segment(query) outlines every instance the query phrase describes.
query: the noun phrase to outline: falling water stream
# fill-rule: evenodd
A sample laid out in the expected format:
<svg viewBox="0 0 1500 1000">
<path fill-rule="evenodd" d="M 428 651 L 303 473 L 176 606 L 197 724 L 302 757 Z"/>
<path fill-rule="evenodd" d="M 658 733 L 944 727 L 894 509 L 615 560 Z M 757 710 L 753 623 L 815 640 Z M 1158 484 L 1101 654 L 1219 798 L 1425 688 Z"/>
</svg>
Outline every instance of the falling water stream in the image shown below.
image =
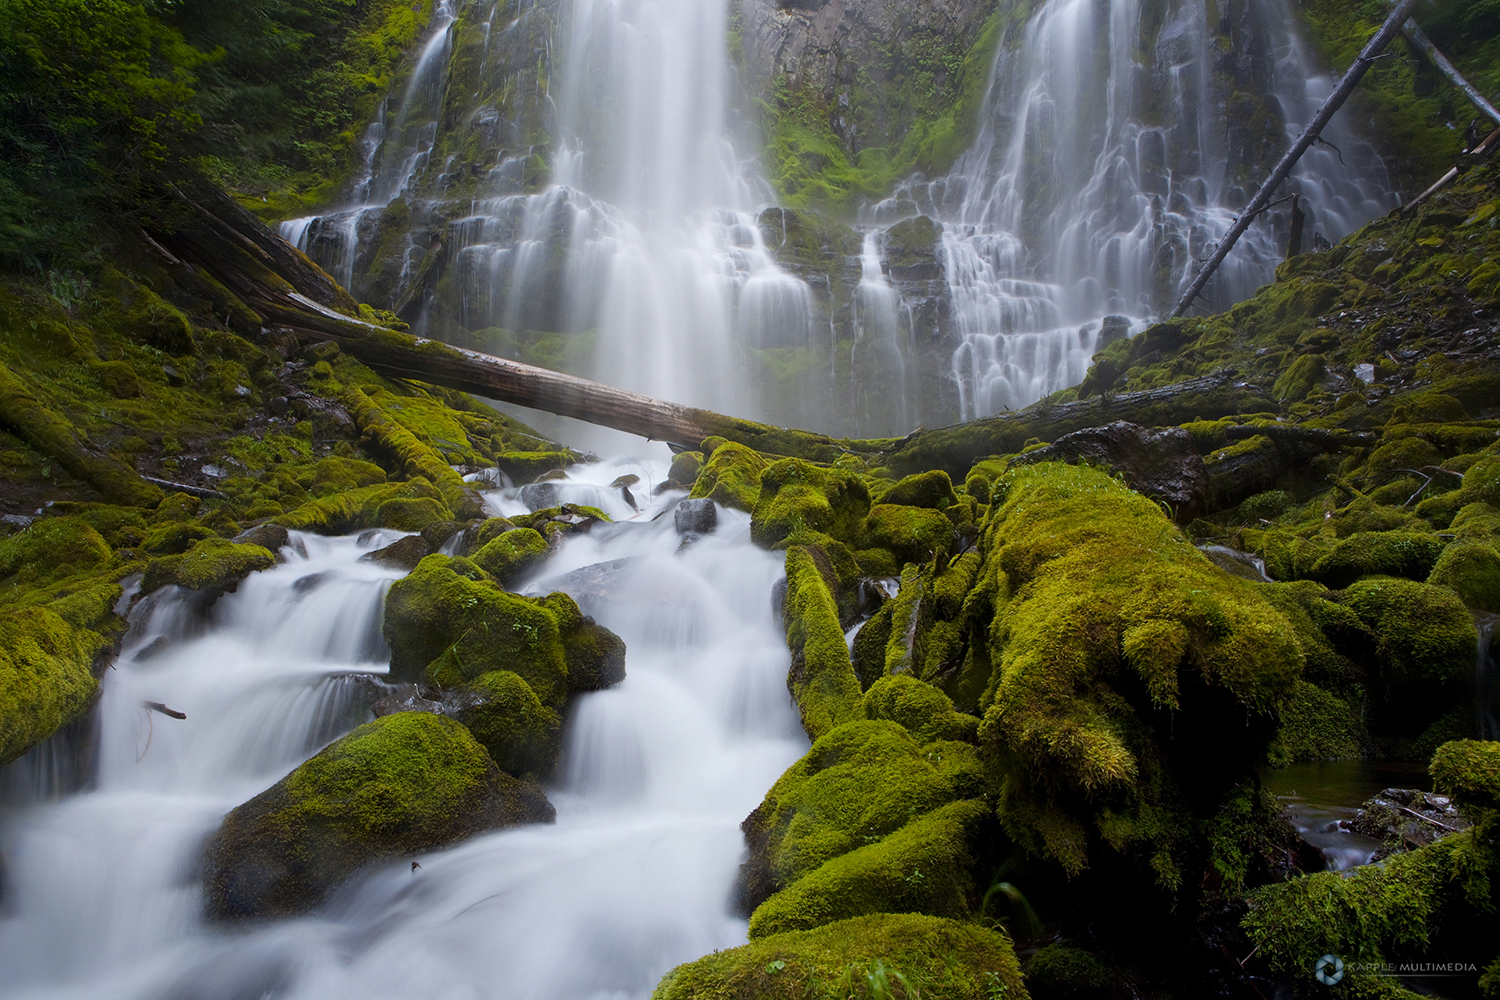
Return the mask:
<svg viewBox="0 0 1500 1000">
<path fill-rule="evenodd" d="M 558 821 L 484 835 L 421 859 L 416 871 L 404 859 L 363 870 L 316 912 L 301 918 L 231 929 L 204 923 L 198 858 L 225 812 L 263 790 L 332 739 L 368 718 L 387 654 L 378 631 L 384 592 L 398 573 L 359 558 L 397 536 L 378 532 L 340 539 L 295 534 L 282 565 L 247 579 L 203 616 L 187 592 L 164 591 L 140 601 L 118 667 L 106 675 L 98 709 L 98 773 L 84 791 L 40 798 L 13 780 L 0 819 L 0 842 L 8 869 L 0 931 L 1 994 L 8 997 L 254 1000 L 261 998 L 642 998 L 673 965 L 744 940 L 745 923 L 731 912 L 731 885 L 744 849 L 738 823 L 807 744 L 784 689 L 787 655 L 771 600 L 781 561 L 750 543 L 748 516 L 721 509 L 715 532 L 686 541 L 673 527 L 674 494 L 638 514 L 604 484 L 628 472 L 659 482 L 666 469 L 615 461 L 581 468 L 559 486 L 564 499 L 599 502 L 621 520 L 565 542 L 524 590 L 570 589 L 570 581 L 609 579 L 609 598 L 572 583 L 582 607 L 627 641 L 627 678 L 614 689 L 580 696 L 570 708 L 561 775 L 549 792 Z M 144 710 L 143 701 L 160 702 L 187 715 L 181 722 Z M 517 501 L 494 492 L 496 509 L 522 510 Z M 10 767 L 24 771 L 46 756 L 35 753 Z"/>
</svg>

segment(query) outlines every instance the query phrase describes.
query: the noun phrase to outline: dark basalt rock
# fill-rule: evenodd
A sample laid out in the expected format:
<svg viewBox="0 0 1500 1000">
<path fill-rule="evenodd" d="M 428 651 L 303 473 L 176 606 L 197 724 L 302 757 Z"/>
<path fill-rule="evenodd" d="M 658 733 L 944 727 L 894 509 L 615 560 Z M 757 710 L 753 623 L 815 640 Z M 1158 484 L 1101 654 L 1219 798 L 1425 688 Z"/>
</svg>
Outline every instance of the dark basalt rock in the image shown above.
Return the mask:
<svg viewBox="0 0 1500 1000">
<path fill-rule="evenodd" d="M 422 535 L 408 535 L 385 547 L 366 554 L 361 557 L 361 561 L 367 561 L 394 568 L 411 570 L 426 556 L 432 551 Z"/>
<path fill-rule="evenodd" d="M 1127 485 L 1143 495 L 1168 504 L 1177 523 L 1186 524 L 1195 517 L 1204 504 L 1209 484 L 1204 465 L 1187 431 L 1181 428 L 1147 428 L 1124 421 L 1116 421 L 1107 425 L 1080 430 L 1063 436 L 1053 443 L 1026 453 L 1011 461 L 1013 465 L 1058 461 L 1073 464 L 1084 461 L 1094 465 L 1107 466 L 1123 475 Z"/>
<path fill-rule="evenodd" d="M 248 529 L 235 536 L 231 541 L 236 544 L 259 545 L 274 554 L 279 554 L 280 549 L 290 544 L 290 533 L 286 527 L 267 523 Z"/>
<path fill-rule="evenodd" d="M 522 487 L 519 492 L 519 498 L 531 512 L 537 512 L 548 508 L 557 507 L 559 503 L 559 491 L 557 485 L 550 483 L 534 483 Z"/>
<path fill-rule="evenodd" d="M 1400 851 L 1427 845 L 1449 833 L 1464 829 L 1470 825 L 1449 796 L 1414 789 L 1388 788 L 1366 801 L 1352 820 L 1343 821 L 1340 825 L 1351 832 L 1382 842 L 1382 846 L 1371 860 L 1380 860 Z"/>
<path fill-rule="evenodd" d="M 674 523 L 676 531 L 680 534 L 702 534 L 711 533 L 717 527 L 717 511 L 712 499 L 686 499 L 679 503 L 674 513 Z"/>
</svg>

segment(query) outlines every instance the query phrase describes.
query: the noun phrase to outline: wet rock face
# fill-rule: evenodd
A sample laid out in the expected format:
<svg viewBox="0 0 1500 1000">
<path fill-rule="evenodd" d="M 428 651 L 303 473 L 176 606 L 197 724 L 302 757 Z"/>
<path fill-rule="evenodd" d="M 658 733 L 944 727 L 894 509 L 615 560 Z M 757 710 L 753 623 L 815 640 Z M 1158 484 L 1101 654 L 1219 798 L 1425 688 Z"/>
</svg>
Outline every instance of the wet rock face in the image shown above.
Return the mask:
<svg viewBox="0 0 1500 1000">
<path fill-rule="evenodd" d="M 1340 823 L 1351 832 L 1382 842 L 1382 846 L 1371 860 L 1380 860 L 1399 851 L 1425 846 L 1447 834 L 1467 828 L 1470 824 L 1462 815 L 1450 796 L 1415 789 L 1387 788 L 1366 801 L 1353 819 Z"/>
<path fill-rule="evenodd" d="M 701 498 L 682 500 L 674 513 L 674 527 L 679 534 L 709 534 L 717 527 L 717 512 L 713 501 Z"/>
<path fill-rule="evenodd" d="M 1170 506 L 1177 521 L 1185 524 L 1192 520 L 1203 506 L 1209 485 L 1203 462 L 1196 450 L 1188 432 L 1181 428 L 1147 428 L 1124 421 L 1118 421 L 1101 427 L 1089 428 L 1065 435 L 1052 444 L 1026 453 L 1013 460 L 1013 464 L 1059 461 L 1107 466 L 1123 475 L 1127 484 L 1136 491 Z"/>
<path fill-rule="evenodd" d="M 206 848 L 205 906 L 210 917 L 221 920 L 283 916 L 304 912 L 318 904 L 343 880 L 365 865 L 440 848 L 480 832 L 530 822 L 551 822 L 556 814 L 540 788 L 504 774 L 468 730 L 453 720 L 424 712 L 406 712 L 378 718 L 330 745 L 271 788 L 230 812 Z"/>
</svg>

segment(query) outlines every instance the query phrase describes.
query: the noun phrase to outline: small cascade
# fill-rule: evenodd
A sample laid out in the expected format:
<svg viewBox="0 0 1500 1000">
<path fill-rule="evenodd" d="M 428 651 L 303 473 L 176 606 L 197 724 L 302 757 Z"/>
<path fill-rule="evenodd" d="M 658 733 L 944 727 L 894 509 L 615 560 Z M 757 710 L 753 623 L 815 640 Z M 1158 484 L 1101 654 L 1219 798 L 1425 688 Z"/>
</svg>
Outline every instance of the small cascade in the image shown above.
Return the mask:
<svg viewBox="0 0 1500 1000">
<path fill-rule="evenodd" d="M 920 213 L 941 221 L 957 346 L 952 360 L 966 419 L 1025 405 L 1081 380 L 1109 317 L 1133 330 L 1167 310 L 1258 184 L 1334 83 L 1316 71 L 1283 0 L 1250 3 L 1241 24 L 1209 17 L 1208 4 L 1188 1 L 1166 11 L 1138 0 L 1046 0 L 1016 37 L 1002 41 L 993 66 L 978 140 L 946 177 L 906 181 L 869 216 L 883 225 Z M 1300 194 L 1314 229 L 1335 240 L 1394 205 L 1384 167 L 1371 148 L 1336 119 L 1323 146 L 1305 156 L 1286 192 Z M 1248 297 L 1285 255 L 1285 211 L 1258 222 L 1204 293 L 1216 310 Z M 1274 138 L 1257 129 L 1268 116 L 1282 125 Z"/>
<path fill-rule="evenodd" d="M 409 191 L 415 177 L 427 167 L 437 139 L 438 121 L 442 109 L 443 83 L 449 52 L 449 28 L 456 19 L 452 0 L 438 0 L 431 17 L 428 35 L 401 96 L 393 104 L 389 97 L 382 102 L 374 119 L 360 138 L 361 167 L 351 187 L 348 206 L 330 213 L 287 220 L 279 226 L 282 237 L 323 264 L 340 283 L 353 289 L 355 267 L 368 220 L 377 216 Z"/>
<path fill-rule="evenodd" d="M 861 273 L 855 296 L 854 337 L 851 364 L 856 380 L 856 397 L 861 403 L 861 432 L 873 436 L 902 432 L 909 428 L 910 413 L 906 394 L 910 331 L 909 316 L 897 292 L 883 272 L 879 236 L 874 230 L 864 233 L 860 260 Z"/>
<path fill-rule="evenodd" d="M 1500 740 L 1500 702 L 1500 667 L 1497 663 L 1494 640 L 1496 626 L 1500 621 L 1500 615 L 1485 613 L 1474 613 L 1478 636 L 1475 683 L 1478 738 L 1485 740 Z"/>
<path fill-rule="evenodd" d="M 644 998 L 671 966 L 744 941 L 746 922 L 731 913 L 731 888 L 744 847 L 739 822 L 808 744 L 784 688 L 788 652 L 771 596 L 783 575 L 781 558 L 752 544 L 747 514 L 720 508 L 712 533 L 679 536 L 671 513 L 681 493 L 651 499 L 667 465 L 618 461 L 580 466 L 553 483 L 554 500 L 595 504 L 617 519 L 564 542 L 525 587 L 533 594 L 564 590 L 627 643 L 627 678 L 613 689 L 580 696 L 570 709 L 559 780 L 549 791 L 557 822 L 490 833 L 420 859 L 420 871 L 399 860 L 355 875 L 315 914 L 226 930 L 203 922 L 199 854 L 224 814 L 370 715 L 370 706 L 389 691 L 379 625 L 386 587 L 401 574 L 361 557 L 401 536 L 380 530 L 342 539 L 295 534 L 280 566 L 252 576 L 207 608 L 190 592 L 167 588 L 137 602 L 117 669 L 106 674 L 97 720 L 98 767 L 89 788 L 12 795 L 23 761 L 3 770 L 0 838 L 7 866 L 0 946 L 6 997 L 336 1000 L 413 997 Z M 519 490 L 502 487 L 485 494 L 496 510 L 527 510 Z M 634 475 L 639 513 L 614 482 Z M 187 714 L 182 721 L 151 711 L 149 701 Z"/>
</svg>

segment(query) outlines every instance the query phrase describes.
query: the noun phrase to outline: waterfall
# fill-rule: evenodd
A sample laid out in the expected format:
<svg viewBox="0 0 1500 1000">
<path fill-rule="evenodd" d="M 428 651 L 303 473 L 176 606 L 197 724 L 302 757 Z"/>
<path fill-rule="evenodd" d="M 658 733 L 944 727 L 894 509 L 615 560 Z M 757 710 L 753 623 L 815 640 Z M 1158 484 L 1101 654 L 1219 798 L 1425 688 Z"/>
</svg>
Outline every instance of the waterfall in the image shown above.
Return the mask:
<svg viewBox="0 0 1500 1000">
<path fill-rule="evenodd" d="M 8 997 L 229 998 L 589 997 L 644 997 L 671 966 L 744 940 L 745 922 L 731 913 L 731 886 L 744 849 L 738 823 L 807 744 L 784 689 L 787 654 L 771 595 L 782 572 L 780 558 L 750 543 L 748 515 L 720 509 L 718 530 L 685 545 L 667 512 L 680 493 L 636 514 L 611 481 L 624 474 L 642 477 L 641 497 L 665 477 L 666 467 L 619 462 L 585 466 L 553 486 L 564 499 L 598 503 L 621 520 L 564 543 L 529 586 L 533 593 L 565 590 L 628 643 L 626 680 L 616 688 L 579 697 L 570 710 L 559 782 L 547 792 L 557 808 L 557 824 L 499 831 L 422 858 L 416 872 L 402 859 L 362 871 L 314 914 L 227 931 L 203 923 L 198 852 L 225 812 L 266 788 L 319 748 L 364 720 L 381 692 L 386 655 L 377 630 L 385 588 L 400 574 L 359 558 L 399 536 L 385 531 L 334 539 L 295 534 L 282 565 L 249 578 L 205 612 L 190 592 L 163 590 L 138 602 L 117 670 L 107 673 L 97 714 L 99 764 L 88 790 L 46 797 L 11 792 L 0 808 L 0 844 L 7 865 L 0 929 L 0 961 Z M 488 494 L 498 510 L 523 510 L 516 490 Z M 188 715 L 180 722 L 141 708 L 144 701 L 161 702 Z"/>
<path fill-rule="evenodd" d="M 1230 25 L 1219 7 L 1196 0 L 1159 5 L 1136 0 L 1046 0 L 1016 35 L 1001 42 L 993 64 L 978 139 L 944 178 L 911 178 L 868 214 L 884 224 L 921 213 L 941 220 L 956 343 L 952 363 L 966 419 L 1020 407 L 1081 381 L 1105 326 L 1140 327 L 1168 310 L 1268 170 L 1333 86 L 1333 78 L 1317 71 L 1283 0 L 1261 0 L 1245 5 L 1244 21 Z M 1345 127 L 1347 113 L 1325 132 L 1328 142 L 1305 155 L 1284 193 L 1298 193 L 1309 215 L 1308 228 L 1334 240 L 1394 206 L 1384 166 L 1370 147 Z M 1216 310 L 1252 295 L 1285 254 L 1285 209 L 1257 222 L 1204 292 Z"/>
<path fill-rule="evenodd" d="M 1479 739 L 1500 741 L 1500 701 L 1500 671 L 1493 643 L 1496 623 L 1500 621 L 1500 615 L 1485 613 L 1475 613 L 1478 641 L 1475 678 L 1476 686 L 1477 732 Z"/>
</svg>

